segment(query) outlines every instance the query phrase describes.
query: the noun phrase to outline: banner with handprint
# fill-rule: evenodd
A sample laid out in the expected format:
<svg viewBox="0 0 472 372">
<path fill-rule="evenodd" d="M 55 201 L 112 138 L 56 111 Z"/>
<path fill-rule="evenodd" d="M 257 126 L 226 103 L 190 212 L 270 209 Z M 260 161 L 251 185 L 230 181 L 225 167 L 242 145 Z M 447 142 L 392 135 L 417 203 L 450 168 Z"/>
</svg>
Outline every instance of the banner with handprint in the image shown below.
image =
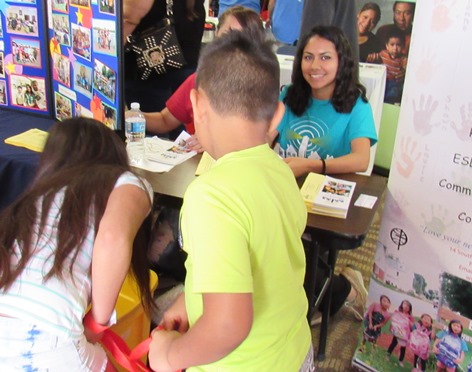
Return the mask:
<svg viewBox="0 0 472 372">
<path fill-rule="evenodd" d="M 384 209 L 367 304 L 381 303 L 381 296 L 388 298 L 389 313 L 401 312 L 412 315 L 407 343 L 392 331 L 391 320 L 382 327 L 380 336 L 373 342 L 367 339 L 364 346 L 354 353 L 353 364 L 358 368 L 370 371 L 402 371 L 421 370 L 432 371 L 448 368 L 465 371 L 472 361 L 472 307 L 469 302 L 472 297 L 472 106 L 470 62 L 472 58 L 472 46 L 461 40 L 472 40 L 472 2 L 456 0 L 417 0 L 402 101 Z M 440 340 L 449 335 L 458 340 L 458 353 L 446 364 L 443 359 L 444 347 Z M 415 338 L 419 333 L 428 335 L 427 352 L 421 351 Z M 362 333 L 358 343 L 362 345 Z"/>
</svg>

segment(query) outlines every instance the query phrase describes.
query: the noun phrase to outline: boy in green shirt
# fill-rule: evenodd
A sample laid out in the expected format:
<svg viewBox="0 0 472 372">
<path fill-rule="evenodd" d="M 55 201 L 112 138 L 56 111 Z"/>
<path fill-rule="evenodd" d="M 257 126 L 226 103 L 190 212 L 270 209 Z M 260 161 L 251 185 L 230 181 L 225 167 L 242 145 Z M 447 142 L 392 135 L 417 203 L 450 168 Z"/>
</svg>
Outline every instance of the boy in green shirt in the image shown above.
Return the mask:
<svg viewBox="0 0 472 372">
<path fill-rule="evenodd" d="M 283 115 L 283 104 L 278 102 L 279 66 L 270 44 L 257 35 L 232 31 L 205 47 L 200 58 L 197 74 L 197 87 L 191 94 L 197 136 L 204 149 L 217 161 L 211 170 L 201 176 L 190 185 L 185 195 L 181 215 L 181 227 L 184 249 L 187 253 L 185 291 L 164 315 L 163 325 L 167 331 L 154 331 L 149 354 L 150 366 L 157 371 L 164 372 L 185 368 L 189 371 L 314 371 L 310 329 L 306 319 L 307 301 L 303 285 L 305 270 L 305 257 L 300 237 L 306 225 L 306 209 L 291 169 L 267 146 L 266 136 L 269 126 L 277 125 Z"/>
</svg>

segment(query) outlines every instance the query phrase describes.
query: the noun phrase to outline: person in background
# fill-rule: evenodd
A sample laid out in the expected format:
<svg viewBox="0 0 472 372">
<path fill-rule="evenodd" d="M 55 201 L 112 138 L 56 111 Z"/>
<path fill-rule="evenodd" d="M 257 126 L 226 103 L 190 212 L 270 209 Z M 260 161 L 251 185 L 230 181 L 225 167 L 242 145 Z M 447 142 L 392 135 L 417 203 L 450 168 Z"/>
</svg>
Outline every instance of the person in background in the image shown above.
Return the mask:
<svg viewBox="0 0 472 372">
<path fill-rule="evenodd" d="M 83 319 L 90 304 L 90 314 L 97 323 L 104 325 L 109 324 L 123 282 L 130 268 L 136 279 L 146 310 L 152 309 L 152 296 L 149 290 L 149 273 L 146 256 L 148 234 L 144 222 L 152 206 L 152 188 L 130 171 L 124 143 L 114 132 L 98 121 L 85 118 L 72 118 L 53 125 L 50 130 L 34 181 L 27 191 L 0 214 L 0 370 L 100 371 L 113 370 L 104 351 L 84 329 Z"/>
<path fill-rule="evenodd" d="M 197 134 L 205 150 L 217 160 L 215 165 L 191 184 L 185 193 L 181 216 L 182 248 L 188 253 L 185 291 L 164 316 L 163 326 L 166 330 L 153 331 L 149 354 L 150 365 L 153 370 L 166 372 L 184 368 L 188 371 L 313 371 L 313 351 L 309 326 L 306 317 L 308 305 L 303 285 L 305 270 L 305 256 L 300 238 L 306 224 L 307 212 L 291 170 L 265 142 L 268 127 L 279 121 L 283 113 L 283 105 L 277 102 L 279 86 L 279 66 L 271 44 L 258 34 L 252 35 L 248 32 L 231 31 L 204 47 L 197 72 L 196 89 L 191 92 Z"/>
<path fill-rule="evenodd" d="M 304 0 L 304 4 L 300 34 L 301 37 L 309 32 L 314 27 L 320 25 L 329 25 L 338 27 L 343 31 L 352 48 L 352 57 L 356 64 L 359 60 L 358 41 L 357 22 L 356 18 L 357 10 L 356 0 Z"/>
<path fill-rule="evenodd" d="M 408 56 L 411 37 L 413 23 L 416 4 L 414 2 L 402 1 L 395 1 L 393 8 L 393 24 L 389 24 L 381 26 L 377 31 L 376 36 L 380 39 L 383 44 L 387 43 L 388 39 L 388 34 L 393 30 L 398 30 L 404 33 L 405 39 L 405 43 L 402 49 L 402 53 L 406 56 Z"/>
<path fill-rule="evenodd" d="M 237 6 L 242 6 L 246 8 L 250 9 L 254 11 L 259 15 L 261 11 L 261 7 L 260 0 L 219 0 L 219 3 L 218 16 L 222 15 L 225 11 L 232 7 Z"/>
<path fill-rule="evenodd" d="M 365 95 L 366 90 L 359 82 L 357 65 L 354 60 L 351 47 L 342 30 L 334 26 L 316 26 L 301 38 L 297 48 L 292 75 L 292 84 L 283 89 L 279 99 L 285 104 L 286 110 L 281 122 L 268 132 L 268 143 L 275 143 L 274 149 L 291 168 L 296 178 L 312 172 L 327 174 L 359 172 L 366 170 L 370 159 L 370 148 L 377 140 L 372 111 Z M 360 272 L 347 266 L 333 280 L 333 297 L 331 305 L 331 314 L 335 313 L 344 305 L 350 308 L 358 320 L 363 320 L 367 292 Z"/>
<path fill-rule="evenodd" d="M 280 46 L 285 45 L 295 45 L 299 38 L 300 29 L 303 7 L 304 3 L 303 0 L 296 0 L 291 2 L 282 0 L 269 0 L 268 7 L 269 17 L 265 25 L 266 28 L 270 27 L 277 42 Z"/>
<path fill-rule="evenodd" d="M 146 119 L 147 131 L 151 133 L 162 134 L 167 133 L 178 128 L 184 122 L 186 129 L 189 134 L 194 134 L 193 115 L 190 99 L 190 91 L 195 88 L 196 73 L 194 73 L 187 78 L 184 82 L 166 102 L 166 106 L 162 111 L 150 112 L 145 112 L 144 115 Z M 218 27 L 216 33 L 217 37 L 232 29 L 245 30 L 252 33 L 264 33 L 264 29 L 262 23 L 258 14 L 252 10 L 241 6 L 235 6 L 224 12 L 219 18 Z M 194 135 L 188 142 L 188 150 L 203 151 L 196 137 Z"/>
<path fill-rule="evenodd" d="M 138 75 L 135 54 L 131 52 L 125 53 L 125 100 L 128 108 L 132 102 L 139 102 L 142 112 L 155 112 L 163 109 L 167 100 L 185 80 L 189 76 L 196 70 L 204 28 L 205 18 L 204 0 L 173 0 L 173 14 L 175 31 L 186 62 L 183 68 L 173 70 L 161 75 L 153 72 L 147 80 L 142 80 Z M 140 4 L 135 7 L 131 7 L 129 13 L 134 14 L 134 9 L 140 10 L 140 16 L 146 9 L 150 9 L 135 28 L 136 32 L 144 30 L 166 17 L 166 0 L 155 0 L 149 7 L 149 0 L 138 1 L 126 0 L 134 4 Z M 180 133 L 171 133 L 170 138 L 174 137 Z M 143 6 L 148 3 L 148 7 Z"/>
<path fill-rule="evenodd" d="M 380 52 L 384 46 L 377 36 L 372 33 L 372 31 L 377 25 L 381 17 L 381 10 L 377 3 L 369 2 L 363 5 L 357 16 L 358 39 L 359 47 L 359 62 L 369 62 L 368 59 L 369 55 Z"/>
</svg>

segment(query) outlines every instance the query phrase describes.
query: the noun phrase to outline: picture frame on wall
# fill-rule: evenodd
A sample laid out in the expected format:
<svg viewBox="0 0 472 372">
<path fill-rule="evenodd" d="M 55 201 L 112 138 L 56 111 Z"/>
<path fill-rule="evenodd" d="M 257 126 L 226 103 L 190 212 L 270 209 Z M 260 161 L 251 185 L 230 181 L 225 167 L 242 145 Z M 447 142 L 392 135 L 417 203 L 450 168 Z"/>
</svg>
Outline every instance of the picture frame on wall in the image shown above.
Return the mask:
<svg viewBox="0 0 472 372">
<path fill-rule="evenodd" d="M 16 37 L 11 37 L 11 47 L 13 62 L 20 65 L 32 67 L 37 68 L 42 68 L 42 65 L 40 49 L 40 41 L 37 39 L 24 38 Z"/>
<path fill-rule="evenodd" d="M 6 11 L 6 18 L 7 20 L 6 31 L 11 34 L 23 35 L 28 36 L 38 37 L 38 16 L 37 9 L 32 7 L 9 6 Z"/>
<path fill-rule="evenodd" d="M 4 106 L 8 105 L 8 94 L 7 90 L 6 81 L 4 80 L 0 80 L 0 105 Z"/>
</svg>

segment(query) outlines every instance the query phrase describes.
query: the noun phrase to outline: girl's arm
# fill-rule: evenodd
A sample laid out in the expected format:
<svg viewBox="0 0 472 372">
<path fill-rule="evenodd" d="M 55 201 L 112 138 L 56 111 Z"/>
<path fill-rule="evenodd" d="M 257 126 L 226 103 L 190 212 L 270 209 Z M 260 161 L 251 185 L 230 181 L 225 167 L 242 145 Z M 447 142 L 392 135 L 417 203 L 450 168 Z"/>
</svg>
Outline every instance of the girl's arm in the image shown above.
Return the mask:
<svg viewBox="0 0 472 372">
<path fill-rule="evenodd" d="M 252 293 L 208 293 L 203 295 L 203 314 L 191 328 L 183 335 L 174 331 L 153 331 L 149 354 L 149 361 L 152 369 L 160 372 L 173 371 L 183 368 L 211 363 L 223 358 L 230 353 L 245 340 L 251 330 L 253 318 L 253 310 Z"/>
<path fill-rule="evenodd" d="M 460 356 L 458 359 L 454 360 L 454 364 L 455 363 L 458 365 L 462 363 L 465 357 L 465 355 L 464 351 L 461 351 Z"/>
<path fill-rule="evenodd" d="M 325 159 L 325 174 L 331 174 L 348 173 L 363 172 L 368 168 L 370 159 L 370 139 L 363 137 L 361 138 L 357 138 L 351 141 L 351 153 L 337 158 Z M 322 161 L 317 159 L 310 159 L 294 157 L 284 159 L 297 177 L 308 174 L 310 172 L 321 173 L 323 166 Z"/>
<path fill-rule="evenodd" d="M 168 108 L 164 108 L 161 112 L 153 112 L 143 113 L 145 117 L 146 121 L 146 130 L 151 133 L 162 134 L 167 133 L 181 125 L 181 122 L 170 112 Z"/>
<path fill-rule="evenodd" d="M 108 200 L 104 214 L 100 222 L 93 249 L 92 264 L 92 314 L 95 321 L 100 324 L 107 324 L 114 309 L 123 282 L 129 270 L 134 240 L 138 230 L 151 208 L 149 197 L 145 191 L 137 186 L 126 184 L 113 189 Z"/>
<path fill-rule="evenodd" d="M 438 339 L 437 337 L 434 342 L 433 347 L 432 349 L 434 354 L 438 354 L 439 352 L 438 348 L 437 347 L 437 346 L 440 341 L 439 337 Z"/>
</svg>

